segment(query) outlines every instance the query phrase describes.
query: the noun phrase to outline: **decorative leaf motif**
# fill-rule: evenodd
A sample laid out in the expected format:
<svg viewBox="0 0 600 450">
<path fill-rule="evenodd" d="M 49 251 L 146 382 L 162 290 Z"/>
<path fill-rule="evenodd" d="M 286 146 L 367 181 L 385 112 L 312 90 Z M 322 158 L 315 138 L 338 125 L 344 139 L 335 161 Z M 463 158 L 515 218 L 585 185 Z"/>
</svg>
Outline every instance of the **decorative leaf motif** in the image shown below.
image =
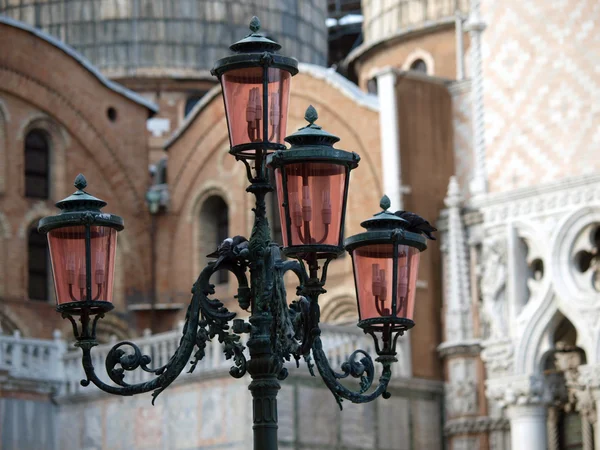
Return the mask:
<svg viewBox="0 0 600 450">
<path fill-rule="evenodd" d="M 249 26 L 250 30 L 254 33 L 256 33 L 260 30 L 261 24 L 259 19 L 255 16 L 253 16 L 250 22 Z"/>
<path fill-rule="evenodd" d="M 83 174 L 79 173 L 81 174 L 78 174 L 76 178 L 75 177 L 74 185 L 78 190 L 82 190 L 86 188 L 87 186 L 87 181 Z"/>
<path fill-rule="evenodd" d="M 311 126 L 318 118 L 318 114 L 315 108 L 311 105 L 307 108 L 307 109 L 305 113 L 305 119 Z"/>
<path fill-rule="evenodd" d="M 391 204 L 391 202 L 388 196 L 386 195 L 384 195 L 381 200 L 380 202 L 380 206 L 384 211 L 390 208 Z"/>
</svg>

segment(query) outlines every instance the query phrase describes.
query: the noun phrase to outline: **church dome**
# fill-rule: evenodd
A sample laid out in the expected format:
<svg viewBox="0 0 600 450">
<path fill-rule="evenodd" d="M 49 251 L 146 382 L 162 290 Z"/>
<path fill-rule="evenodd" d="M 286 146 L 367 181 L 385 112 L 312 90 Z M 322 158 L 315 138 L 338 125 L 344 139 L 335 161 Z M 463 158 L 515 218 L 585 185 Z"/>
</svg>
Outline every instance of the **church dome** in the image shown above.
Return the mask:
<svg viewBox="0 0 600 450">
<path fill-rule="evenodd" d="M 106 75 L 114 78 L 142 76 L 155 77 L 171 76 L 188 77 L 207 76 L 215 60 L 229 54 L 228 46 L 248 34 L 248 22 L 253 15 L 258 15 L 263 25 L 262 32 L 280 43 L 286 55 L 295 57 L 302 62 L 325 65 L 327 60 L 326 0 L 112 0 L 2 0 L 0 4 L 0 14 L 25 22 L 50 34 L 65 42 L 87 58 Z"/>
</svg>

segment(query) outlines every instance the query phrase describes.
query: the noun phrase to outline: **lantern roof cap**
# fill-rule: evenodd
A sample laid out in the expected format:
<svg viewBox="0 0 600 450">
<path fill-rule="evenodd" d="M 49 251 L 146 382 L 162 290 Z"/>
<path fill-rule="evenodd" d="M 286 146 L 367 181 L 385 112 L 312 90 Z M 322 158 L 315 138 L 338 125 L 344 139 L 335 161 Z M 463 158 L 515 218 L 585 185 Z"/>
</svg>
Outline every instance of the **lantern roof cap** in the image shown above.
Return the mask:
<svg viewBox="0 0 600 450">
<path fill-rule="evenodd" d="M 405 228 L 409 225 L 408 221 L 387 210 L 391 207 L 391 202 L 388 196 L 384 195 L 380 202 L 381 212 L 377 213 L 372 217 L 361 222 L 361 226 L 367 230 L 380 229 L 388 229 Z"/>
<path fill-rule="evenodd" d="M 108 204 L 104 201 L 91 195 L 84 190 L 87 186 L 87 181 L 81 172 L 75 179 L 74 185 L 78 190 L 66 198 L 56 203 L 56 206 L 63 211 L 76 211 L 84 209 L 101 209 Z"/>
<path fill-rule="evenodd" d="M 68 197 L 56 203 L 56 206 L 61 210 L 59 214 L 42 218 L 39 222 L 38 229 L 41 233 L 46 233 L 54 229 L 63 227 L 85 225 L 105 226 L 113 228 L 119 231 L 124 228 L 123 219 L 119 216 L 107 213 L 103 213 L 101 209 L 108 204 L 104 201 L 95 197 L 84 191 L 87 186 L 87 181 L 83 175 L 79 174 L 76 178 L 74 184 L 77 190 Z"/>
<path fill-rule="evenodd" d="M 380 201 L 380 206 L 383 210 L 372 217 L 362 222 L 361 226 L 367 230 L 349 237 L 345 240 L 344 245 L 347 251 L 351 251 L 355 248 L 366 245 L 378 243 L 394 243 L 414 247 L 422 251 L 427 248 L 426 238 L 419 233 L 406 230 L 409 228 L 409 222 L 395 214 L 388 211 L 391 204 L 390 200 L 385 194 Z"/>
<path fill-rule="evenodd" d="M 285 141 L 291 144 L 292 147 L 314 145 L 322 145 L 331 147 L 340 140 L 340 138 L 328 132 L 323 130 L 321 126 L 314 124 L 318 118 L 318 114 L 315 108 L 311 104 L 307 109 L 304 117 L 308 124 L 292 134 L 286 137 Z"/>
<path fill-rule="evenodd" d="M 230 46 L 231 50 L 237 53 L 259 53 L 267 51 L 268 52 L 276 52 L 281 49 L 281 45 L 278 43 L 258 33 L 261 26 L 260 20 L 255 16 L 253 16 L 249 25 L 251 32 L 248 36 L 236 42 Z"/>
</svg>

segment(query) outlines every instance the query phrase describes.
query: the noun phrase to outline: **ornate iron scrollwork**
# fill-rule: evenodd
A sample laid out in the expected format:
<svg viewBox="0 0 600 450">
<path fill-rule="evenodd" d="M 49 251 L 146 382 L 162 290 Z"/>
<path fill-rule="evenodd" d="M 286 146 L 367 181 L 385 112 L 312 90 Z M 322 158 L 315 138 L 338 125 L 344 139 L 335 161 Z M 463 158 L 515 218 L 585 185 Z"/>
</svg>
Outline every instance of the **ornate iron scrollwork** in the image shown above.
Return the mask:
<svg viewBox="0 0 600 450">
<path fill-rule="evenodd" d="M 105 363 L 107 372 L 110 378 L 117 386 L 108 385 L 97 377 L 91 356 L 91 349 L 98 344 L 95 338 L 95 325 L 99 316 L 94 318 L 91 330 L 89 328 L 89 318 L 82 317 L 82 332 L 75 333 L 78 340 L 77 344 L 83 351 L 82 363 L 87 378 L 81 381 L 82 386 L 86 386 L 92 383 L 105 392 L 126 396 L 153 391 L 153 403 L 157 396 L 172 383 L 189 363 L 190 367 L 189 372 L 193 372 L 199 362 L 205 355 L 206 343 L 216 337 L 223 347 L 226 359 L 232 359 L 234 363 L 230 370 L 232 377 L 241 378 L 246 372 L 246 358 L 243 352 L 245 347 L 240 341 L 240 336 L 229 332 L 229 323 L 236 315 L 225 307 L 220 300 L 208 298 L 215 293 L 214 285 L 210 284 L 210 278 L 216 270 L 211 263 L 201 273 L 192 290 L 192 298 L 188 308 L 179 346 L 166 364 L 157 368 L 148 367 L 152 361 L 150 355 L 144 355 L 141 350 L 135 343 L 127 341 L 118 343 L 109 351 Z M 246 266 L 244 262 L 238 262 L 234 264 L 222 264 L 218 270 L 225 269 L 231 271 L 236 277 L 239 286 L 238 295 L 247 296 L 248 284 L 246 276 Z M 139 369 L 154 374 L 158 377 L 147 382 L 132 385 L 125 381 L 126 372 Z M 68 317 L 76 330 L 76 323 L 72 316 Z M 192 358 L 193 348 L 198 349 Z M 132 351 L 127 353 L 123 348 L 128 348 Z"/>
</svg>

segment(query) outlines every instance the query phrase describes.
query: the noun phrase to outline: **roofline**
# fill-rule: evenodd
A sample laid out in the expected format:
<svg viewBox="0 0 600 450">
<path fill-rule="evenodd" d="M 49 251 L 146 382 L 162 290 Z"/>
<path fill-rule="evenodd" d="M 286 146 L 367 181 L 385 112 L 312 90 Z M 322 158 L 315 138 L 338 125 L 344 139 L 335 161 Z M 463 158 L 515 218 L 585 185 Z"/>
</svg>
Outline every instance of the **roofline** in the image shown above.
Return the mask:
<svg viewBox="0 0 600 450">
<path fill-rule="evenodd" d="M 340 64 L 342 70 L 347 71 L 354 65 L 355 61 L 379 47 L 387 45 L 391 45 L 400 40 L 411 38 L 439 29 L 445 28 L 455 24 L 456 17 L 452 16 L 430 21 L 421 22 L 417 25 L 404 28 L 397 32 L 374 41 L 364 43 L 352 50 Z"/>
<path fill-rule="evenodd" d="M 377 96 L 363 91 L 355 84 L 341 75 L 333 69 L 317 65 L 305 63 L 298 63 L 299 74 L 307 74 L 317 79 L 324 81 L 361 106 L 379 113 L 379 102 Z M 219 83 L 206 93 L 190 112 L 183 123 L 164 144 L 163 149 L 167 152 L 172 145 L 187 129 L 197 116 L 215 97 L 221 93 L 221 87 Z"/>
<path fill-rule="evenodd" d="M 210 89 L 197 103 L 187 115 L 183 123 L 166 141 L 163 146 L 164 151 L 168 151 L 172 144 L 188 129 L 190 125 L 203 109 L 217 96 L 221 93 L 221 85 L 217 84 Z"/>
<path fill-rule="evenodd" d="M 123 86 L 108 79 L 88 60 L 74 49 L 53 36 L 45 32 L 35 28 L 27 24 L 5 16 L 0 15 L 0 24 L 7 25 L 27 32 L 43 40 L 57 48 L 75 60 L 96 78 L 102 84 L 109 89 L 146 108 L 151 112 L 150 117 L 160 110 L 156 104 L 144 98 L 140 95 L 128 89 Z"/>
</svg>

